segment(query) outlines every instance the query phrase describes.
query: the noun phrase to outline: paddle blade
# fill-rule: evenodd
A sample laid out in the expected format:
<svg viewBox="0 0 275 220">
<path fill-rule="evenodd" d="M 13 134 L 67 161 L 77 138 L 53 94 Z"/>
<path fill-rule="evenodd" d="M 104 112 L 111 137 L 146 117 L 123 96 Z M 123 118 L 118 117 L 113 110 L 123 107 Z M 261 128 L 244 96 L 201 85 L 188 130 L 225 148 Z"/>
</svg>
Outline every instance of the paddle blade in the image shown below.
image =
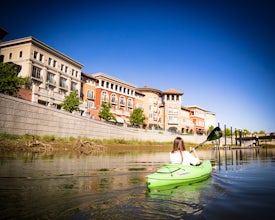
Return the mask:
<svg viewBox="0 0 275 220">
<path fill-rule="evenodd" d="M 217 128 L 214 128 L 208 136 L 207 139 L 207 141 L 211 141 L 216 140 L 222 137 L 222 132 L 220 128 L 219 127 L 215 127 Z"/>
</svg>

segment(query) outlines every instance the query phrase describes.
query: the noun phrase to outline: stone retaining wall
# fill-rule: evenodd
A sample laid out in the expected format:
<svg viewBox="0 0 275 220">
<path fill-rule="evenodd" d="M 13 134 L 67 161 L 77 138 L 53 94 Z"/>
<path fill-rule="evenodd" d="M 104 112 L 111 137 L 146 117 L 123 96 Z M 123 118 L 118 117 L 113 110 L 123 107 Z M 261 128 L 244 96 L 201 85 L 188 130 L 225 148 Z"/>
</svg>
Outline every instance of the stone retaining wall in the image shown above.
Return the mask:
<svg viewBox="0 0 275 220">
<path fill-rule="evenodd" d="M 149 130 L 116 126 L 82 116 L 77 115 L 61 110 L 56 109 L 9 96 L 0 94 L 0 133 L 19 134 L 19 135 L 28 134 L 43 136 L 46 135 L 53 135 L 56 137 L 79 137 L 79 136 L 97 139 L 112 139 L 116 138 L 130 140 L 145 140 L 162 142 L 167 141 L 172 141 L 177 135 L 165 131 Z M 186 142 L 199 143 L 203 142 L 207 137 L 203 135 L 184 135 L 183 137 Z"/>
</svg>

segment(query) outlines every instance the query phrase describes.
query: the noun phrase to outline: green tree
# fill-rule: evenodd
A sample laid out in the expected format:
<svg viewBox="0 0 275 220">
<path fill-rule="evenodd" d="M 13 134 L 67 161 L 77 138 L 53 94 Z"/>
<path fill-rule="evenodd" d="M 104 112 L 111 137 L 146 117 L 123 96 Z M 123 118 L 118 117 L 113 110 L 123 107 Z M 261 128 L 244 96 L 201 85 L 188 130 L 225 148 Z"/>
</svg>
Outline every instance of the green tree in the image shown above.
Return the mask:
<svg viewBox="0 0 275 220">
<path fill-rule="evenodd" d="M 79 105 L 82 103 L 79 101 L 78 92 L 79 91 L 75 90 L 72 92 L 67 96 L 65 98 L 63 102 L 62 104 L 61 102 L 61 106 L 63 107 L 64 110 L 71 112 L 80 110 L 79 109 Z"/>
<path fill-rule="evenodd" d="M 136 110 L 135 108 L 130 116 L 130 123 L 133 125 L 143 125 L 144 123 L 144 121 L 146 118 L 144 114 L 142 109 L 140 108 L 136 108 Z"/>
<path fill-rule="evenodd" d="M 98 114 L 100 118 L 101 118 L 107 121 L 113 120 L 116 121 L 116 119 L 114 115 L 110 112 L 111 108 L 111 104 L 110 103 L 102 102 L 101 107 L 101 109 Z"/>
<path fill-rule="evenodd" d="M 231 136 L 231 129 L 230 128 L 226 128 L 224 135 L 225 136 Z M 233 136 L 233 132 L 232 130 L 232 134 Z"/>
<path fill-rule="evenodd" d="M 26 85 L 28 85 L 30 81 L 30 78 L 28 77 L 19 77 L 18 74 L 20 70 L 20 66 L 13 63 L 2 63 L 1 61 L 0 66 L 0 93 L 6 94 L 8 95 L 15 96 L 18 92 L 21 86 Z"/>
<path fill-rule="evenodd" d="M 245 129 L 243 131 L 243 135 L 246 136 L 246 135 L 250 135 L 251 133 L 249 130 Z"/>
</svg>

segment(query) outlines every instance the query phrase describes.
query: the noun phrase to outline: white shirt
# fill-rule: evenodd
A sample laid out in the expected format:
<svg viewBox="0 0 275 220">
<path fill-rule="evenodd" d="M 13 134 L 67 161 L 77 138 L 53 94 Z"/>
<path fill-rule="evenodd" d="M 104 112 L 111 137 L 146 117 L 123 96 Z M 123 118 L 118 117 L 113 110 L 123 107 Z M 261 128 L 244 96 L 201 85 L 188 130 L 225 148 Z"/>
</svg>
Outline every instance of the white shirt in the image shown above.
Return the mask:
<svg viewBox="0 0 275 220">
<path fill-rule="evenodd" d="M 174 153 L 170 152 L 170 163 L 176 164 L 174 163 L 178 164 L 181 164 L 182 160 L 182 158 L 180 152 L 181 151 L 175 151 Z"/>
<path fill-rule="evenodd" d="M 182 164 L 186 165 L 190 165 L 191 164 L 196 165 L 198 162 L 199 161 L 198 158 L 194 157 L 192 154 L 187 151 L 183 151 L 182 153 L 183 157 L 183 161 Z M 181 164 L 182 158 L 181 157 L 180 151 L 175 151 L 174 153 L 170 152 L 170 163 L 174 163 Z"/>
<path fill-rule="evenodd" d="M 199 159 L 194 156 L 189 152 L 187 151 L 183 151 L 183 156 L 184 160 L 183 164 L 189 165 L 192 164 L 190 165 L 195 165 L 199 163 Z"/>
</svg>

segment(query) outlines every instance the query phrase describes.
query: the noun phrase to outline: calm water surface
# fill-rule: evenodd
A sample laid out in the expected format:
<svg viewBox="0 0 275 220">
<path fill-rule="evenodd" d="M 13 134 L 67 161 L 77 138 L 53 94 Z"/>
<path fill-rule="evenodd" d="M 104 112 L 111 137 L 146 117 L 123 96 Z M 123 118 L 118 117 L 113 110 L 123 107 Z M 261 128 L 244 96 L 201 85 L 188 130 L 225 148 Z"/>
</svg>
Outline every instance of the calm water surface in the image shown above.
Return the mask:
<svg viewBox="0 0 275 220">
<path fill-rule="evenodd" d="M 207 151 L 198 150 L 199 156 L 203 159 L 211 159 L 213 166 L 212 176 L 205 181 L 196 184 L 171 187 L 160 190 L 148 191 L 146 187 L 146 176 L 154 171 L 169 160 L 167 152 L 159 153 L 142 153 L 136 154 L 126 153 L 120 154 L 80 156 L 72 155 L 45 155 L 31 154 L 17 155 L 13 154 L 1 155 L 0 176 L 0 219 L 210 219 L 274 219 L 275 185 L 275 149 L 262 149 Z"/>
</svg>

